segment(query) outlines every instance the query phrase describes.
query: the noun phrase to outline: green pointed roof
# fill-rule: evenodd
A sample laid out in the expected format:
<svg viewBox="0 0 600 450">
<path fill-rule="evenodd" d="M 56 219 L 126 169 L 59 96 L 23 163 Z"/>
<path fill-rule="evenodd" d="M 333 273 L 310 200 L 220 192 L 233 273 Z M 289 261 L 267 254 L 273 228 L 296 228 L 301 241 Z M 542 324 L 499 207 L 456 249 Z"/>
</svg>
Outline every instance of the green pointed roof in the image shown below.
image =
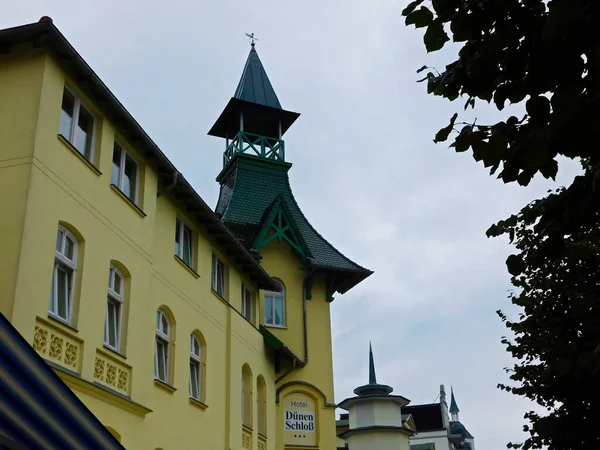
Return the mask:
<svg viewBox="0 0 600 450">
<path fill-rule="evenodd" d="M 451 401 L 449 411 L 451 413 L 456 413 L 460 412 L 460 411 L 457 405 L 453 391 L 453 389 L 451 386 Z"/>
<path fill-rule="evenodd" d="M 318 233 L 303 214 L 294 197 L 290 186 L 288 173 L 291 163 L 268 162 L 249 155 L 242 154 L 235 157 L 216 179 L 221 185 L 219 198 L 215 212 L 232 233 L 250 250 L 256 250 L 253 246 L 257 237 L 265 223 L 265 217 L 277 198 L 285 205 L 285 210 L 289 215 L 300 240 L 307 250 L 306 262 L 311 268 L 332 272 L 332 289 L 342 294 L 369 276 L 372 272 L 347 258 Z"/>
<path fill-rule="evenodd" d="M 275 108 L 282 109 L 281 105 L 263 66 L 257 53 L 253 43 L 244 68 L 242 75 L 234 95 L 234 98 Z"/>
</svg>

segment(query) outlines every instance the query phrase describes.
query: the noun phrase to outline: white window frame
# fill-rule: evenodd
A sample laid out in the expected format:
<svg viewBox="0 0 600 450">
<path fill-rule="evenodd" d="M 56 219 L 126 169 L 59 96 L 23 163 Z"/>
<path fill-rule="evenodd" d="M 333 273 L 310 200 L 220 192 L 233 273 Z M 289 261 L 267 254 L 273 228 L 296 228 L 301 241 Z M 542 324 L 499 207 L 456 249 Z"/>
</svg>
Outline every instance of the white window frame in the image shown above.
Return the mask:
<svg viewBox="0 0 600 450">
<path fill-rule="evenodd" d="M 178 216 L 176 219 L 176 244 L 177 246 L 177 239 L 179 239 L 179 249 L 176 248 L 176 256 L 182 261 L 189 267 L 193 269 L 194 263 L 194 231 L 181 219 Z M 190 237 L 190 259 L 189 264 L 184 258 L 184 240 L 185 230 L 189 231 Z"/>
<path fill-rule="evenodd" d="M 126 196 L 135 204 L 138 205 L 139 192 L 140 178 L 140 164 L 138 160 L 134 157 L 132 153 L 127 150 L 119 141 L 115 140 L 113 147 L 113 159 L 114 157 L 114 145 L 119 146 L 121 153 L 119 171 L 119 179 L 117 184 L 114 183 L 112 179 L 112 165 L 111 168 L 111 184 L 113 184 Z M 129 156 L 136 166 L 135 185 L 135 194 L 133 199 L 126 195 L 123 189 L 123 185 L 125 174 L 125 164 L 127 155 Z M 113 164 L 112 159 L 110 164 Z"/>
<path fill-rule="evenodd" d="M 82 102 L 79 96 L 74 93 L 72 89 L 65 85 L 63 92 L 64 97 L 64 91 L 68 92 L 74 97 L 73 120 L 70 136 L 63 136 L 83 157 L 91 163 L 95 162 L 94 161 L 96 136 L 97 123 L 97 119 L 89 107 L 85 106 L 85 102 Z M 92 133 L 90 147 L 90 152 L 89 159 L 75 145 L 75 136 L 76 128 L 82 103 L 86 111 L 89 113 L 93 120 Z M 62 97 L 61 99 L 61 113 L 62 111 Z"/>
<path fill-rule="evenodd" d="M 253 323 L 254 319 L 254 309 L 255 311 L 254 302 L 254 295 L 253 291 L 246 286 L 247 285 L 242 284 L 242 308 L 241 312 L 243 317 L 251 323 Z"/>
<path fill-rule="evenodd" d="M 156 323 L 155 354 L 155 379 L 167 383 L 169 382 L 169 377 L 170 349 L 170 337 L 172 325 L 167 315 L 162 309 L 158 309 L 157 312 Z M 158 349 L 159 341 L 161 341 L 165 349 L 164 366 L 165 370 L 164 379 L 160 377 L 158 361 Z M 166 318 L 167 326 L 167 330 L 164 330 L 162 317 Z"/>
<path fill-rule="evenodd" d="M 271 307 L 272 309 L 272 315 L 273 321 L 275 318 L 275 305 L 276 301 L 282 301 L 282 323 L 278 324 L 271 322 L 267 322 L 268 315 L 267 306 L 265 300 L 265 308 L 264 321 L 266 326 L 277 328 L 286 328 L 286 312 L 285 289 L 282 283 L 276 282 L 279 284 L 281 291 L 265 291 L 264 296 L 266 300 L 266 297 L 272 297 Z"/>
<path fill-rule="evenodd" d="M 51 299 L 49 309 L 49 316 L 69 325 L 71 324 L 75 282 L 76 270 L 78 251 L 78 239 L 72 233 L 60 225 L 57 231 L 57 240 L 59 233 L 62 233 L 61 246 L 61 250 L 57 250 L 55 245 L 55 258 L 53 272 L 53 277 Z M 67 314 L 66 318 L 61 317 L 58 313 L 58 270 L 60 266 L 70 272 L 70 280 L 68 288 L 67 303 L 65 310 Z M 73 260 L 64 255 L 65 249 L 65 245 L 67 237 L 73 242 Z"/>
<path fill-rule="evenodd" d="M 105 346 L 118 352 L 120 351 L 122 327 L 122 319 L 124 299 L 124 292 L 125 286 L 123 274 L 113 265 L 111 263 L 109 271 L 109 282 L 107 298 L 107 306 L 105 323 L 104 342 Z M 109 343 L 109 311 L 108 304 L 110 303 L 114 303 L 117 310 L 115 319 L 116 319 L 115 329 L 116 331 L 116 348 Z M 121 294 L 118 294 L 113 288 L 115 280 L 115 274 L 119 276 L 120 280 L 120 289 Z"/>
<path fill-rule="evenodd" d="M 212 262 L 212 266 L 211 287 L 215 292 L 223 298 L 226 299 L 227 290 L 226 267 L 224 262 L 219 258 L 213 254 Z M 222 282 L 223 292 L 219 292 L 218 288 L 219 286 L 218 280 L 219 274 L 222 274 Z M 222 268 L 219 272 L 219 265 Z"/>
<path fill-rule="evenodd" d="M 189 388 L 189 394 L 190 398 L 200 401 L 202 400 L 202 346 L 200 341 L 196 335 L 193 332 L 190 337 L 190 365 Z M 197 396 L 193 396 L 193 390 L 192 388 L 194 382 L 197 387 Z M 196 367 L 196 379 L 194 379 L 192 369 L 192 365 Z M 195 353 L 195 344 L 197 344 L 198 352 L 200 353 Z"/>
</svg>

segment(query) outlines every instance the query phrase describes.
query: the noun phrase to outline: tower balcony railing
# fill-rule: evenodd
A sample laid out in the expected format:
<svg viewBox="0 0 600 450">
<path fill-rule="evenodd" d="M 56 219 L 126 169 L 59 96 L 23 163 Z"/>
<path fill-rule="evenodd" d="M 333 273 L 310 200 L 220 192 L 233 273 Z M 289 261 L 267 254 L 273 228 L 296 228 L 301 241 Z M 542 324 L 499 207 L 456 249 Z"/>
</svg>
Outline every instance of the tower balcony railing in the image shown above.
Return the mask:
<svg viewBox="0 0 600 450">
<path fill-rule="evenodd" d="M 285 162 L 285 152 L 284 141 L 281 139 L 273 138 L 240 131 L 232 141 L 230 141 L 223 155 L 223 163 L 224 167 L 237 153 L 244 153 L 258 156 L 266 159 Z"/>
</svg>

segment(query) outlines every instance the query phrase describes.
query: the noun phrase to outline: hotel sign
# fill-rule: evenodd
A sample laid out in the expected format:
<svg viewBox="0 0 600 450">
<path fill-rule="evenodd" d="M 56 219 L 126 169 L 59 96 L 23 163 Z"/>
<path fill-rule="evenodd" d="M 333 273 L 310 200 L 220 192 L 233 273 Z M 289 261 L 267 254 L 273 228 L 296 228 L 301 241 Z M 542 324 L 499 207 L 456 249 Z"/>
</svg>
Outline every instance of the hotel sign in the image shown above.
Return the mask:
<svg viewBox="0 0 600 450">
<path fill-rule="evenodd" d="M 305 394 L 301 393 L 295 393 L 287 395 L 283 403 L 285 445 L 317 445 L 317 424 L 315 402 L 312 398 Z"/>
</svg>

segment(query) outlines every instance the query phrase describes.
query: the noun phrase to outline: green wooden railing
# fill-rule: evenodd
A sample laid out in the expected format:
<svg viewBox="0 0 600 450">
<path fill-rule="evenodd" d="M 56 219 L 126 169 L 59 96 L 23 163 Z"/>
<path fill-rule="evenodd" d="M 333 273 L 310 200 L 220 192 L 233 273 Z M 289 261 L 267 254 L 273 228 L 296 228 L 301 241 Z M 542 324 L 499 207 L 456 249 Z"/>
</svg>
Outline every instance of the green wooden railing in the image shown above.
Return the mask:
<svg viewBox="0 0 600 450">
<path fill-rule="evenodd" d="M 233 140 L 229 144 L 223 155 L 223 163 L 224 167 L 237 153 L 243 153 L 252 154 L 267 159 L 285 162 L 285 157 L 284 140 L 257 135 L 245 132 L 239 132 Z"/>
</svg>

